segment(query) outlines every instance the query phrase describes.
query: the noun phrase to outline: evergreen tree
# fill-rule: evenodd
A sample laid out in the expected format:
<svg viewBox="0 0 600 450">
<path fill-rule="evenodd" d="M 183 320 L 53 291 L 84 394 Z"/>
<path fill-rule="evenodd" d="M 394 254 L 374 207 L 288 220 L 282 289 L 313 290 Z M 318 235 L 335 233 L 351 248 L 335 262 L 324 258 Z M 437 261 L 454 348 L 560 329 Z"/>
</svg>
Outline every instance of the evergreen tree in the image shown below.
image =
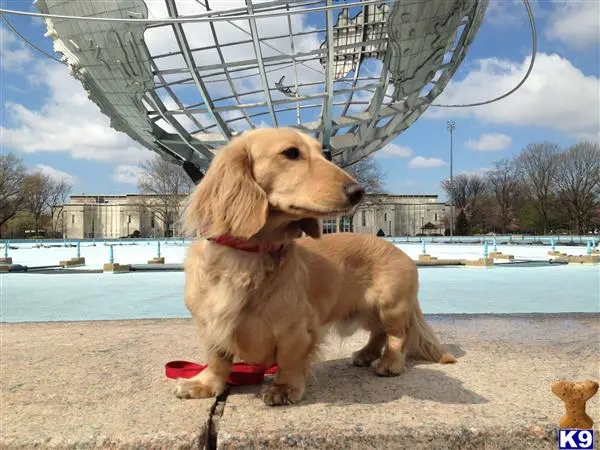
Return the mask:
<svg viewBox="0 0 600 450">
<path fill-rule="evenodd" d="M 456 219 L 455 230 L 455 235 L 462 236 L 466 236 L 470 234 L 469 231 L 469 225 L 465 212 L 461 208 L 461 210 Z"/>
</svg>

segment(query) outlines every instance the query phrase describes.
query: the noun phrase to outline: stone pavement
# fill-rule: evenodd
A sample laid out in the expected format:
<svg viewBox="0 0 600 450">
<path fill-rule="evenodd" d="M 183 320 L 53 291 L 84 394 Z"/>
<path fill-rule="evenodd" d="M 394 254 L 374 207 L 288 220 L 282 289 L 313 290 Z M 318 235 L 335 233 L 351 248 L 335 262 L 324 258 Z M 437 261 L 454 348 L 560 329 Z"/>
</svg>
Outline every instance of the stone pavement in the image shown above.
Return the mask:
<svg viewBox="0 0 600 450">
<path fill-rule="evenodd" d="M 164 362 L 177 359 L 202 361 L 200 345 L 191 320 L 163 320 L 12 324 L 0 324 L 0 374 L 1 386 L 0 449 L 104 448 L 180 449 L 217 448 L 456 449 L 556 449 L 556 425 L 563 412 L 562 402 L 549 391 L 551 382 L 561 377 L 574 380 L 600 379 L 600 314 L 572 315 L 499 315 L 427 316 L 439 336 L 459 358 L 457 365 L 411 364 L 406 374 L 395 378 L 378 378 L 369 369 L 350 367 L 348 355 L 364 343 L 365 336 L 360 333 L 342 342 L 332 337 L 325 346 L 324 361 L 316 365 L 303 402 L 295 406 L 270 408 L 257 397 L 260 387 L 233 388 L 219 400 L 179 400 L 171 393 L 175 382 L 164 377 Z M 600 393 L 587 403 L 599 441 Z"/>
</svg>

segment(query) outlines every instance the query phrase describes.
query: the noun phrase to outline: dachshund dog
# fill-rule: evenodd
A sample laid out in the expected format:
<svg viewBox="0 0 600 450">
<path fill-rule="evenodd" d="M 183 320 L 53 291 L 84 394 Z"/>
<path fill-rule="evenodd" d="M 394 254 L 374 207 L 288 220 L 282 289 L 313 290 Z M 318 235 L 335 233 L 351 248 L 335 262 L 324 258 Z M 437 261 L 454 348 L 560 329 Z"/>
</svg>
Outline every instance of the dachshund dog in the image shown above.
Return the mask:
<svg viewBox="0 0 600 450">
<path fill-rule="evenodd" d="M 262 398 L 266 405 L 292 404 L 302 400 L 306 379 L 324 336 L 333 325 L 342 336 L 349 336 L 360 327 L 371 332 L 365 347 L 353 354 L 353 365 L 371 366 L 378 376 L 396 376 L 405 371 L 405 356 L 441 363 L 455 363 L 455 358 L 442 347 L 424 318 L 418 303 L 418 272 L 413 260 L 391 243 L 370 235 L 343 233 L 322 236 L 322 219 L 342 215 L 353 210 L 363 197 L 364 190 L 350 175 L 323 157 L 320 142 L 292 128 L 253 130 L 235 138 L 217 153 L 204 178 L 190 196 L 184 212 L 183 222 L 187 233 L 203 237 L 189 248 L 185 263 L 185 303 L 207 348 L 207 368 L 193 378 L 177 380 L 176 395 L 181 398 L 201 398 L 217 396 L 224 391 L 234 358 L 257 364 L 279 366 L 274 380 L 263 388 Z"/>
</svg>

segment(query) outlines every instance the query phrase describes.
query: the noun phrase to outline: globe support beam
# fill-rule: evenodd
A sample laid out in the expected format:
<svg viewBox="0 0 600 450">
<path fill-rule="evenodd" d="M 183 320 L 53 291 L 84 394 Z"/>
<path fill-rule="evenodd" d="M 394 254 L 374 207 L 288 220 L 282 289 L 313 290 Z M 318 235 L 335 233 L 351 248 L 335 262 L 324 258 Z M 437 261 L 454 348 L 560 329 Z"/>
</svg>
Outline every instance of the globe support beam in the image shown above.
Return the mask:
<svg viewBox="0 0 600 450">
<path fill-rule="evenodd" d="M 327 10 L 326 14 L 327 34 L 327 58 L 326 81 L 326 96 L 324 100 L 324 106 L 322 115 L 323 119 L 322 144 L 325 155 L 331 161 L 331 152 L 330 147 L 331 131 L 332 115 L 334 92 L 334 69 L 335 65 L 334 61 L 335 57 L 335 50 L 334 48 L 335 42 L 333 38 L 333 13 L 331 10 Z M 332 4 L 332 0 L 327 0 L 328 7 Z"/>
<path fill-rule="evenodd" d="M 329 0 L 236 0 L 238 4 L 227 10 L 210 10 L 209 0 L 190 1 L 191 14 L 180 17 L 176 8 L 178 0 L 165 0 L 166 9 L 156 10 L 155 5 L 144 0 L 104 0 L 100 2 L 82 2 L 58 0 L 35 0 L 41 12 L 58 15 L 45 18 L 47 33 L 71 74 L 81 82 L 89 97 L 110 120 L 111 127 L 171 161 L 195 167 L 198 173 L 205 171 L 217 151 L 235 135 L 259 126 L 265 120 L 276 126 L 293 126 L 314 136 L 322 142 L 325 155 L 344 168 L 382 148 L 414 123 L 439 96 L 457 71 L 483 20 L 489 0 L 431 0 L 423 1 L 355 0 L 340 2 Z M 281 23 L 267 34 L 258 33 L 264 16 Z M 228 22 L 244 34 L 231 32 L 215 24 Z M 237 26 L 238 21 L 248 21 L 250 28 Z M 299 26 L 290 18 L 302 15 Z M 196 19 L 205 25 L 190 26 Z"/>
<path fill-rule="evenodd" d="M 181 23 L 173 23 L 172 25 L 176 39 L 182 51 L 182 55 L 187 67 L 199 90 L 201 96 L 207 108 L 209 113 L 215 121 L 220 132 L 227 138 L 233 137 L 228 126 L 223 120 L 221 116 L 213 111 L 214 106 L 210 96 L 196 66 L 193 56 L 190 51 L 190 48 Z M 165 0 L 170 17 L 178 17 L 177 9 L 174 0 Z"/>
<path fill-rule="evenodd" d="M 249 21 L 253 44 L 261 80 L 262 82 L 266 105 L 268 107 L 273 126 L 278 128 L 278 121 L 274 109 L 267 75 L 265 70 L 259 37 L 255 19 L 253 16 L 252 0 L 246 0 L 248 14 L 252 16 Z"/>
</svg>

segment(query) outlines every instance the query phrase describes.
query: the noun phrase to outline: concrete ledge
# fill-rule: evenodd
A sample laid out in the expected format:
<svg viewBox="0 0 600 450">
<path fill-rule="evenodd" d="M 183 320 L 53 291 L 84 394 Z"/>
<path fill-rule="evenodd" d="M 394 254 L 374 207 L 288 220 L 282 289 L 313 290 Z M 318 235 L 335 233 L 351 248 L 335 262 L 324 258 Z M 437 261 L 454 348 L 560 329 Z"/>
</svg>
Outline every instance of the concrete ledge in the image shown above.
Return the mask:
<svg viewBox="0 0 600 450">
<path fill-rule="evenodd" d="M 556 258 L 555 261 L 564 263 L 573 264 L 600 264 L 600 255 L 563 255 Z"/>
<path fill-rule="evenodd" d="M 68 260 L 64 260 L 59 262 L 59 265 L 65 267 L 74 267 L 81 266 L 85 265 L 85 260 L 84 256 L 79 258 L 75 257 Z"/>
<path fill-rule="evenodd" d="M 177 358 L 197 359 L 201 353 L 198 342 L 190 339 L 195 332 L 189 321 L 101 321 L 94 322 L 2 324 L 1 393 L 2 397 L 0 448 L 5 449 L 192 449 L 201 448 L 206 439 L 213 400 L 178 401 L 171 393 L 172 385 L 164 376 L 164 362 Z"/>
<path fill-rule="evenodd" d="M 480 258 L 477 260 L 464 260 L 464 265 L 470 267 L 487 267 L 495 265 L 493 259 L 488 257 L 489 258 Z"/>
<path fill-rule="evenodd" d="M 150 260 L 147 261 L 148 264 L 164 264 L 165 262 L 165 258 L 163 257 L 155 257 Z"/>
<path fill-rule="evenodd" d="M 105 263 L 103 266 L 103 272 L 122 273 L 126 273 L 130 271 L 130 266 L 128 265 L 121 265 L 117 263 Z"/>
<path fill-rule="evenodd" d="M 316 363 L 303 401 L 294 406 L 267 408 L 259 397 L 260 386 L 233 388 L 220 400 L 177 400 L 172 393 L 175 382 L 164 377 L 164 363 L 176 359 L 203 362 L 201 347 L 192 320 L 163 320 L 56 323 L 3 324 L 2 370 L 1 449 L 61 448 L 162 449 L 264 449 L 482 449 L 556 449 L 557 424 L 563 412 L 563 402 L 551 393 L 551 383 L 558 379 L 599 380 L 597 346 L 600 314 L 520 315 L 476 315 L 426 316 L 439 337 L 459 359 L 456 365 L 445 365 L 410 362 L 407 372 L 395 378 L 378 378 L 370 368 L 351 367 L 349 355 L 367 341 L 362 332 L 344 341 L 331 337 L 324 346 L 323 361 Z M 600 420 L 600 395 L 596 395 L 586 404 L 598 439 Z"/>
<path fill-rule="evenodd" d="M 514 255 L 506 254 L 501 253 L 503 252 L 490 252 L 489 254 L 489 258 L 493 259 L 506 260 L 514 260 Z"/>
<path fill-rule="evenodd" d="M 547 254 L 550 256 L 560 257 L 567 256 L 566 253 L 563 253 L 559 251 L 553 250 L 550 251 L 549 250 Z"/>
<path fill-rule="evenodd" d="M 12 257 L 3 257 L 1 258 L 0 259 L 0 265 L 8 265 L 13 264 L 13 260 Z"/>
<path fill-rule="evenodd" d="M 410 449 L 556 449 L 557 423 L 563 412 L 563 403 L 550 392 L 551 382 L 564 377 L 571 380 L 598 379 L 597 348 L 600 314 L 572 317 L 568 315 L 472 316 L 448 316 L 428 317 L 439 336 L 459 358 L 456 365 L 411 364 L 406 373 L 396 378 L 377 378 L 369 369 L 351 367 L 346 356 L 363 345 L 364 339 L 353 338 L 342 345 L 332 342 L 328 348 L 328 360 L 316 366 L 304 401 L 296 406 L 276 409 L 263 406 L 256 387 L 233 389 L 227 399 L 223 415 L 219 423 L 218 449 L 249 448 Z M 596 421 L 596 435 L 600 419 L 600 394 L 588 401 L 588 411 Z"/>
<path fill-rule="evenodd" d="M 596 264 L 600 263 L 600 255 L 595 255 L 591 254 L 593 255 L 568 256 L 567 259 L 569 264 Z"/>
<path fill-rule="evenodd" d="M 414 262 L 419 266 L 437 266 L 460 265 L 464 265 L 464 261 L 459 259 L 439 259 L 438 257 L 434 257 L 427 254 L 420 254 L 418 260 Z"/>
<path fill-rule="evenodd" d="M 459 259 L 441 259 L 434 258 L 434 259 L 424 260 L 420 260 L 416 261 L 416 266 L 449 266 L 464 265 L 464 261 Z"/>
</svg>

